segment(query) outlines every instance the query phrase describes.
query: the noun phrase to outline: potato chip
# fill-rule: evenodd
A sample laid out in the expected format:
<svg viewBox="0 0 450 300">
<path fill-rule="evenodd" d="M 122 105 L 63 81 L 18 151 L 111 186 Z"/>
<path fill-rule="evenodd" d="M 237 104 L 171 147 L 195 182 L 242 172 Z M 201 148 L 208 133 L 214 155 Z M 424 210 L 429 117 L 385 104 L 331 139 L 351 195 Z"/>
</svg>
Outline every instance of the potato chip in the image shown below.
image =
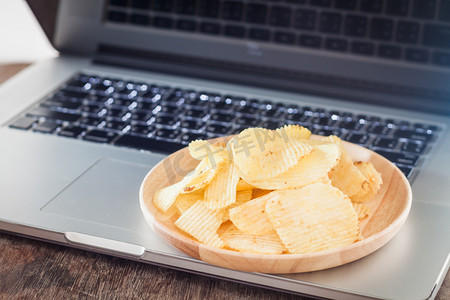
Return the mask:
<svg viewBox="0 0 450 300">
<path fill-rule="evenodd" d="M 224 246 L 224 243 L 216 232 L 222 223 L 222 216 L 216 212 L 207 208 L 203 203 L 204 202 L 200 200 L 196 202 L 184 213 L 180 217 L 175 223 L 177 227 L 194 237 L 199 241 L 207 245 L 220 248 Z"/>
<path fill-rule="evenodd" d="M 259 235 L 275 232 L 272 224 L 268 218 L 265 212 L 265 205 L 267 200 L 273 197 L 272 192 L 266 195 L 249 201 L 239 206 L 233 208 L 229 210 L 230 219 L 236 227 L 245 232 L 250 234 Z"/>
<path fill-rule="evenodd" d="M 349 198 L 339 190 L 333 186 L 317 182 L 301 188 L 277 191 L 273 192 L 277 196 L 267 200 L 266 207 L 267 214 L 276 231 L 284 244 L 290 253 L 305 253 L 321 251 L 350 244 L 354 242 L 359 236 L 359 225 L 357 216 Z"/>
<path fill-rule="evenodd" d="M 329 136 L 321 141 L 331 142 L 339 145 L 341 151 L 341 155 L 339 163 L 337 164 L 329 174 L 333 185 L 350 197 L 358 193 L 365 192 L 369 190 L 368 181 L 366 178 L 357 167 L 353 165 L 353 162 L 350 156 L 346 150 L 342 142 L 338 137 L 334 136 Z"/>
<path fill-rule="evenodd" d="M 368 180 L 368 189 L 362 189 L 356 194 L 350 197 L 353 202 L 363 202 L 371 200 L 376 194 L 380 188 L 382 183 L 382 179 L 381 174 L 377 172 L 377 171 L 371 162 L 355 162 L 354 164 L 359 170 Z"/>
<path fill-rule="evenodd" d="M 364 219 L 370 215 L 370 209 L 367 205 L 360 203 L 353 203 L 353 207 L 358 217 L 359 222 L 360 221 Z"/>
<path fill-rule="evenodd" d="M 223 220 L 224 222 L 228 220 L 229 220 L 229 209 L 236 207 L 245 203 L 251 200 L 252 198 L 252 194 L 253 190 L 241 190 L 243 191 L 238 191 L 236 194 L 236 200 L 234 203 L 223 209 L 222 210 L 224 211 L 223 216 Z"/>
<path fill-rule="evenodd" d="M 286 135 L 293 139 L 302 140 L 307 140 L 309 139 L 311 135 L 311 131 L 308 129 L 304 127 L 297 125 L 286 125 L 282 127 L 275 130 L 282 136 Z"/>
<path fill-rule="evenodd" d="M 235 138 L 231 144 L 231 149 L 233 158 L 239 170 L 242 172 L 241 176 L 245 181 L 249 178 L 254 180 L 270 178 L 284 172 L 296 164 L 300 158 L 307 155 L 312 151 L 312 147 L 299 140 L 290 137 L 285 130 L 276 131 L 259 128 L 250 128 L 243 131 Z"/>
<path fill-rule="evenodd" d="M 180 213 L 182 214 L 188 210 L 193 204 L 199 200 L 203 200 L 204 196 L 204 190 L 194 192 L 190 193 L 183 193 L 179 194 L 175 201 L 175 205 Z"/>
<path fill-rule="evenodd" d="M 239 251 L 249 253 L 272 254 L 281 254 L 287 251 L 278 236 L 275 232 L 265 235 L 254 235 L 241 231 L 237 227 L 233 226 L 228 226 L 220 235 L 220 237 L 229 248 Z"/>
<path fill-rule="evenodd" d="M 211 157 L 207 157 L 203 158 L 191 174 L 189 175 L 191 179 L 188 183 L 184 188 L 182 192 L 187 193 L 197 191 L 207 186 L 216 175 L 221 169 L 228 161 L 226 154 L 218 154 Z"/>
<path fill-rule="evenodd" d="M 208 157 L 211 159 L 212 157 L 218 155 L 218 154 L 223 155 L 223 152 L 226 152 L 225 145 L 223 142 L 212 144 L 207 141 L 198 139 L 198 140 L 191 141 L 188 146 L 188 148 L 190 155 L 194 158 L 198 160 L 202 160 L 203 158 Z"/>
<path fill-rule="evenodd" d="M 247 190 L 251 190 L 255 188 L 244 180 L 242 179 L 240 179 L 237 184 L 237 188 L 236 186 L 237 191 Z"/>
<path fill-rule="evenodd" d="M 236 201 L 236 188 L 239 178 L 234 162 L 227 162 L 212 180 L 206 187 L 204 197 L 205 206 L 211 209 L 219 209 L 224 208 L 232 204 Z"/>
<path fill-rule="evenodd" d="M 175 203 L 176 198 L 178 197 L 185 187 L 191 180 L 191 178 L 189 174 L 180 181 L 172 185 L 163 188 L 159 190 L 154 194 L 153 201 L 156 207 L 162 211 L 167 212 L 171 206 Z"/>
<path fill-rule="evenodd" d="M 301 158 L 295 166 L 283 173 L 267 180 L 254 180 L 246 179 L 247 182 L 252 185 L 261 189 L 267 189 L 271 190 L 280 189 L 285 189 L 303 186 L 320 180 L 325 177 L 332 168 L 335 167 L 339 160 L 340 155 L 340 151 L 338 146 L 334 144 L 327 144 L 323 145 L 318 145 L 313 147 L 313 151 L 305 157 Z"/>
<path fill-rule="evenodd" d="M 256 188 L 252 190 L 252 197 L 253 199 L 256 198 L 263 196 L 273 191 L 274 190 L 269 190 Z"/>
</svg>

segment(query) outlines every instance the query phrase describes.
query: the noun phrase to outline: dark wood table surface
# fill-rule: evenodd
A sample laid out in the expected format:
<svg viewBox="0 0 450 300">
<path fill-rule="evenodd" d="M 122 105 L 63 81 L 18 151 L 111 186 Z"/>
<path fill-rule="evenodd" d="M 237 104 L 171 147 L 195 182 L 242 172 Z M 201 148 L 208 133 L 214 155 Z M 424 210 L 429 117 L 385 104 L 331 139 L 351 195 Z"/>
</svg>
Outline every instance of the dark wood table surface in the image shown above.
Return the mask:
<svg viewBox="0 0 450 300">
<path fill-rule="evenodd" d="M 44 242 L 0 232 L 0 299 L 26 299 L 30 298 L 47 299 L 79 298 L 96 299 L 187 299 L 310 299 L 280 292 L 173 270 L 166 268 L 150 265 Z M 0 84 L 28 66 L 28 64 L 14 64 L 0 65 Z M 28 0 L 34 12 L 54 13 L 55 1 L 33 0 Z M 448 273 L 436 299 L 442 300 L 450 298 L 450 273 Z M 52 21 L 38 16 L 39 20 L 48 36 L 51 36 Z"/>
</svg>

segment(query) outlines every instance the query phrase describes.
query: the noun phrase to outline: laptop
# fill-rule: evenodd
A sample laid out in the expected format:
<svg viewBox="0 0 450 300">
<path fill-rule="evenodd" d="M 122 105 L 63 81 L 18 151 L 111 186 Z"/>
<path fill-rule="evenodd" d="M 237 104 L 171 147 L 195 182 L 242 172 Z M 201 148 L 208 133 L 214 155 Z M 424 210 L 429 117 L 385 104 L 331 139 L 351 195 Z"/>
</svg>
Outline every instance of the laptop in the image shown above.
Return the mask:
<svg viewBox="0 0 450 300">
<path fill-rule="evenodd" d="M 0 230 L 152 264 L 311 297 L 342 299 L 431 299 L 435 297 L 449 266 L 450 238 L 450 129 L 450 2 L 431 0 L 288 0 L 282 1 L 232 0 L 62 0 L 59 4 L 53 45 L 62 55 L 31 66 L 0 87 L 0 158 Z M 207 139 L 236 133 L 245 128 L 258 126 L 276 129 L 284 124 L 301 124 L 316 134 L 335 134 L 343 139 L 369 148 L 391 160 L 406 175 L 412 186 L 413 200 L 411 212 L 399 234 L 379 250 L 357 261 L 327 270 L 306 273 L 277 275 L 244 272 L 218 267 L 193 259 L 177 250 L 158 237 L 146 222 L 140 210 L 138 192 L 142 180 L 152 167 L 171 153 L 186 146 L 193 139 Z"/>
</svg>

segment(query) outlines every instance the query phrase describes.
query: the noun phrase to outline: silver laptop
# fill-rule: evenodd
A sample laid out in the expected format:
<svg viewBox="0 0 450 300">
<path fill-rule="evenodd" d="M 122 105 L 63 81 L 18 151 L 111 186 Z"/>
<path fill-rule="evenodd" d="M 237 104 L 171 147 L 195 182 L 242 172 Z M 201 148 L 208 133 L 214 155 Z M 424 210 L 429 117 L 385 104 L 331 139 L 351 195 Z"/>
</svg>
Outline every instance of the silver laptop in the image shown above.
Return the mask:
<svg viewBox="0 0 450 300">
<path fill-rule="evenodd" d="M 449 267 L 450 229 L 450 2 L 430 0 L 287 0 L 283 1 L 161 0 L 62 0 L 59 6 L 54 43 L 61 56 L 33 65 L 0 87 L 0 229 L 10 232 L 139 261 L 292 293 L 338 299 L 374 298 L 387 299 L 433 299 Z M 159 238 L 144 220 L 139 207 L 138 189 L 146 173 L 168 154 L 186 146 L 190 140 L 232 134 L 251 126 L 278 127 L 284 124 L 302 124 L 317 134 L 335 134 L 348 141 L 366 146 L 388 158 L 404 172 L 412 184 L 413 202 L 411 213 L 400 233 L 384 247 L 363 259 L 335 268 L 310 273 L 279 275 L 240 272 L 209 265 L 181 253 Z"/>
</svg>

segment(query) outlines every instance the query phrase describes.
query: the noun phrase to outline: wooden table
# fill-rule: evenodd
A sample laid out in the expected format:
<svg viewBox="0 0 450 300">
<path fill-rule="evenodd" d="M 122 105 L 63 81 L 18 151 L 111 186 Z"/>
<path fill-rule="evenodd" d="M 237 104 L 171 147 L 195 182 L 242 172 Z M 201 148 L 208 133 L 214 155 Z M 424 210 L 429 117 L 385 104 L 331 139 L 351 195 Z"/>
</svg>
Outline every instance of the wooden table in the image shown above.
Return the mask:
<svg viewBox="0 0 450 300">
<path fill-rule="evenodd" d="M 35 297 L 39 299 L 60 299 L 68 297 L 82 298 L 109 299 L 113 298 L 122 299 L 136 298 L 157 299 L 183 299 L 187 298 L 218 299 L 310 299 L 288 294 L 207 277 L 136 262 L 38 241 L 12 235 L 5 233 L 0 233 L 0 299 L 23 298 Z M 0 84 L 7 79 L 26 67 L 28 64 L 16 64 L 12 65 L 0 65 Z M 450 298 L 450 271 L 446 277 L 436 299 L 442 300 Z"/>
</svg>

